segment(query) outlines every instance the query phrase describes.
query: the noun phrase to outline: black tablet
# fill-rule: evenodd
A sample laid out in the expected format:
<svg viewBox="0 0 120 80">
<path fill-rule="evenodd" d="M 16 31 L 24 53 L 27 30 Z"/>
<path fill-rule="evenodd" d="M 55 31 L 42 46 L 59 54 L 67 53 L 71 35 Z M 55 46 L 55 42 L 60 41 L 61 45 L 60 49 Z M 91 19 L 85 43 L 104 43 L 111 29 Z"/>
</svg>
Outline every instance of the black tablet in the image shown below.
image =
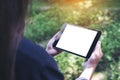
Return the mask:
<svg viewBox="0 0 120 80">
<path fill-rule="evenodd" d="M 64 24 L 60 31 L 61 33 L 61 34 L 58 40 L 55 41 L 54 46 L 55 47 L 62 50 L 69 52 L 74 54 L 85 58 L 89 58 L 91 55 L 100 37 L 101 33 L 101 31 L 93 30 L 81 27 L 82 26 L 78 26 L 69 24 Z"/>
</svg>

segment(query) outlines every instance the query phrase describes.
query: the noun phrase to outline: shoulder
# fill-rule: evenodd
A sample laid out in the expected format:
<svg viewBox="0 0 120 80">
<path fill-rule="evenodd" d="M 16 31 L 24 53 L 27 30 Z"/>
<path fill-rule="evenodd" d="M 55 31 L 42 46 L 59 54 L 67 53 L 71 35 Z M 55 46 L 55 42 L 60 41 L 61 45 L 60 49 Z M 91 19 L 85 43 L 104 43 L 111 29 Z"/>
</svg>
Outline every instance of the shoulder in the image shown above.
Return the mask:
<svg viewBox="0 0 120 80">
<path fill-rule="evenodd" d="M 55 78 L 53 79 L 57 78 L 60 78 L 62 80 L 61 78 L 63 78 L 63 75 L 61 74 L 55 61 L 52 57 L 52 56 L 49 55 L 41 46 L 37 45 L 29 40 L 25 38 L 21 38 L 23 39 L 21 40 L 17 51 L 16 58 L 15 66 L 16 76 L 17 79 L 25 80 L 29 79 L 31 77 L 33 78 L 37 78 L 36 77 L 38 74 L 39 78 L 42 77 L 42 79 L 44 75 L 44 78 L 51 78 L 49 79 Z M 34 80 L 35 80 L 37 79 L 31 79 Z M 26 78 L 27 78 L 27 79 L 24 79 Z M 41 79 L 38 79 L 39 80 Z"/>
<path fill-rule="evenodd" d="M 40 46 L 25 38 L 22 38 L 22 40 L 20 42 L 17 52 L 16 58 L 17 62 L 21 63 L 21 62 L 25 63 L 23 62 L 30 63 L 36 63 L 40 65 L 41 66 L 45 66 L 43 65 L 49 64 L 49 62 L 53 64 L 54 63 L 55 64 L 56 63 L 52 57 L 44 50 L 46 49 L 44 49 Z"/>
</svg>

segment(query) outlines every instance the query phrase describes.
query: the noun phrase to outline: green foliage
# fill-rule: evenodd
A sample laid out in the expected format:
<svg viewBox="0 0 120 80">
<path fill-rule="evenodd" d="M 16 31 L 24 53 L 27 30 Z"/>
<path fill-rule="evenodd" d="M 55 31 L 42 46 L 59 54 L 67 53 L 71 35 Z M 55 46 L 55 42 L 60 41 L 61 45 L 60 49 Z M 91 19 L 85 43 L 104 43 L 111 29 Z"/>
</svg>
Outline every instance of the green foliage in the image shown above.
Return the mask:
<svg viewBox="0 0 120 80">
<path fill-rule="evenodd" d="M 119 75 L 120 76 L 119 72 L 120 68 L 119 65 L 120 67 L 120 56 L 119 58 L 120 54 L 120 36 L 119 38 L 120 34 L 120 24 L 118 20 L 118 22 L 114 20 L 115 21 L 110 22 L 107 24 L 101 24 L 95 25 L 93 26 L 100 27 L 101 27 L 102 35 L 101 39 L 102 43 L 102 50 L 104 54 L 103 53 L 103 57 L 101 61 L 98 66 L 96 71 L 105 71 L 105 72 L 107 79 L 108 80 L 118 80 L 120 79 Z"/>
<path fill-rule="evenodd" d="M 38 13 L 40 14 L 36 13 L 37 15 L 34 16 L 29 18 L 28 20 L 27 18 L 26 24 L 27 28 L 26 26 L 25 32 L 25 36 L 36 42 L 38 42 L 49 39 L 52 35 L 53 35 L 59 30 L 63 23 L 69 23 L 73 22 L 71 23 L 76 23 L 77 19 L 77 17 L 75 17 L 74 18 L 73 13 L 69 13 L 69 11 L 67 10 L 63 10 L 59 8 L 56 8 L 57 6 L 49 8 L 47 11 L 45 11 Z"/>
<path fill-rule="evenodd" d="M 102 31 L 102 35 L 101 39 L 102 43 L 102 48 L 104 55 L 99 65 L 98 66 L 96 71 L 105 71 L 107 78 L 107 80 L 120 80 L 120 75 L 118 71 L 120 70 L 120 28 L 120 9 L 118 8 L 113 8 L 109 7 L 105 8 L 106 4 L 103 8 L 101 8 L 99 4 L 97 8 L 96 5 L 94 5 L 91 7 L 87 9 L 82 9 L 78 6 L 74 5 L 63 5 L 61 6 L 57 4 L 50 6 L 43 3 L 42 5 L 41 2 L 39 7 L 39 3 L 35 3 L 35 5 L 33 5 L 33 11 L 31 16 L 27 19 L 26 23 L 25 36 L 29 38 L 35 42 L 39 42 L 50 39 L 55 33 L 59 30 L 63 23 L 68 23 L 75 24 L 86 27 L 97 29 Z M 81 58 L 65 52 L 55 57 L 56 60 L 59 66 L 61 71 L 63 72 L 65 76 L 65 80 L 73 80 L 81 73 L 82 69 L 82 65 L 83 59 L 81 59 Z M 99 0 L 94 0 L 94 4 L 97 4 L 96 2 Z M 109 6 L 111 6 L 111 4 L 109 1 Z M 50 0 L 46 0 L 46 1 L 50 1 Z M 104 1 L 102 0 L 99 2 Z M 105 4 L 108 2 L 103 3 Z M 51 1 L 55 1 L 53 0 L 51 0 Z M 63 1 L 65 0 L 60 0 Z M 118 1 L 120 0 L 115 0 Z"/>
<path fill-rule="evenodd" d="M 120 74 L 118 74 L 120 69 L 120 64 L 119 66 L 120 60 L 120 56 L 119 58 L 120 54 L 120 36 L 119 38 L 120 34 L 120 23 L 116 22 L 113 22 L 107 25 L 109 27 L 104 28 L 103 35 L 104 33 L 104 37 L 102 41 L 102 44 L 104 55 L 101 65 L 102 68 L 103 66 L 105 70 L 106 69 L 108 71 L 107 74 L 108 80 L 116 80 L 114 79 L 119 80 L 120 78 Z M 112 77 L 111 75 L 112 73 Z"/>
<path fill-rule="evenodd" d="M 43 40 L 46 40 L 50 38 L 51 35 L 52 37 L 53 33 L 54 35 L 57 30 L 58 32 L 59 26 L 58 27 L 57 22 L 56 18 L 52 16 L 50 12 L 48 11 L 49 12 L 44 13 L 46 12 L 40 13 L 37 15 L 27 20 L 27 26 L 25 32 L 25 36 L 26 36 L 34 41 L 39 42 Z"/>
<path fill-rule="evenodd" d="M 82 71 L 82 62 L 85 60 L 75 55 L 74 55 L 70 53 L 64 52 L 54 58 L 56 59 L 56 60 L 58 64 L 60 69 L 64 75 L 65 76 L 65 80 L 74 80 L 79 76 Z"/>
</svg>

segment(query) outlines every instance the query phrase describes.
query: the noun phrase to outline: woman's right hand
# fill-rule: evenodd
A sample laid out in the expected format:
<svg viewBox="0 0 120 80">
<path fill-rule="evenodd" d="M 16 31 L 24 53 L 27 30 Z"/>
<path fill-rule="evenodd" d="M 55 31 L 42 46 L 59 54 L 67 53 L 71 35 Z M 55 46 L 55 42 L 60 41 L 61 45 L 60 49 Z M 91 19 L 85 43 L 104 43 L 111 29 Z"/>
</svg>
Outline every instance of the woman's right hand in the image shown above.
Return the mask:
<svg viewBox="0 0 120 80">
<path fill-rule="evenodd" d="M 101 50 L 101 42 L 99 41 L 96 46 L 96 47 L 91 56 L 84 64 L 84 69 L 80 76 L 75 80 L 91 80 L 95 69 L 97 65 L 101 58 L 102 58 L 103 54 Z"/>
<path fill-rule="evenodd" d="M 93 67 L 97 66 L 98 62 L 99 62 L 103 55 L 101 48 L 101 42 L 99 40 L 95 48 L 95 49 L 92 54 L 90 58 L 85 62 L 84 67 L 84 68 L 88 67 L 92 67 L 95 66 Z"/>
</svg>

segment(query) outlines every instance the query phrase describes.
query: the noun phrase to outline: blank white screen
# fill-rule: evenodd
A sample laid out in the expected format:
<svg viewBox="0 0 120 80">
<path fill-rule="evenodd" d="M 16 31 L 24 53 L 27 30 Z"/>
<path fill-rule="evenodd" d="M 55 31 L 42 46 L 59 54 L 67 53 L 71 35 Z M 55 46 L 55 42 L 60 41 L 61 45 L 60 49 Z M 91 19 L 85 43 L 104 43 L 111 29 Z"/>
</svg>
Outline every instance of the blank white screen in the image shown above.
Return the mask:
<svg viewBox="0 0 120 80">
<path fill-rule="evenodd" d="M 82 55 L 82 56 L 86 57 L 88 52 L 90 48 L 97 33 L 97 31 L 95 31 L 79 27 L 71 25 L 66 25 L 66 27 L 64 31 L 61 36 L 61 37 L 58 42 L 56 46 L 56 47 L 72 52 L 78 54 L 78 55 Z"/>
</svg>

